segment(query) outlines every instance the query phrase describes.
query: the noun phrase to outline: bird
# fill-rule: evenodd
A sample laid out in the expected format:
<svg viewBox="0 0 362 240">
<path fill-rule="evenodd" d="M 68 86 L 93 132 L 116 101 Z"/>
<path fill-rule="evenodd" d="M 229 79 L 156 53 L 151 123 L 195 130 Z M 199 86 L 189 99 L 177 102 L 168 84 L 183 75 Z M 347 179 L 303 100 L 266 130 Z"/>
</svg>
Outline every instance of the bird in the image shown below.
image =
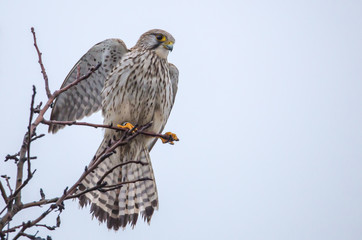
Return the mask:
<svg viewBox="0 0 362 240">
<path fill-rule="evenodd" d="M 87 79 L 72 87 L 58 96 L 53 105 L 50 119 L 60 121 L 72 121 L 81 119 L 101 110 L 106 125 L 125 127 L 129 129 L 152 122 L 149 132 L 162 133 L 174 104 L 178 86 L 179 72 L 176 66 L 167 60 L 168 55 L 173 49 L 175 42 L 174 37 L 166 31 L 159 29 L 153 29 L 142 34 L 134 47 L 128 49 L 122 40 L 113 38 L 105 40 L 95 45 L 84 54 L 67 75 L 62 85 L 64 87 L 75 81 L 79 75 L 83 75 L 100 62 L 100 67 Z M 91 191 L 79 197 L 80 207 L 90 205 L 91 214 L 101 222 L 106 222 L 108 228 L 116 230 L 130 225 L 134 227 L 140 215 L 146 223 L 150 223 L 154 211 L 158 209 L 158 196 L 156 184 L 150 158 L 150 152 L 157 139 L 149 136 L 139 135 L 126 145 L 119 147 L 109 156 L 92 172 L 86 176 L 79 186 L 81 191 L 95 186 L 101 178 L 110 186 L 126 182 L 132 182 L 110 191 Z M 124 132 L 105 128 L 103 140 L 94 156 L 99 156 L 108 147 L 110 142 L 121 138 Z M 52 134 L 65 126 L 61 125 L 51 124 L 48 130 Z M 138 161 L 146 164 L 131 163 L 117 166 L 130 161 Z M 176 141 L 178 137 L 172 133 L 168 133 Z M 152 179 L 146 181 L 135 181 L 143 178 Z"/>
</svg>

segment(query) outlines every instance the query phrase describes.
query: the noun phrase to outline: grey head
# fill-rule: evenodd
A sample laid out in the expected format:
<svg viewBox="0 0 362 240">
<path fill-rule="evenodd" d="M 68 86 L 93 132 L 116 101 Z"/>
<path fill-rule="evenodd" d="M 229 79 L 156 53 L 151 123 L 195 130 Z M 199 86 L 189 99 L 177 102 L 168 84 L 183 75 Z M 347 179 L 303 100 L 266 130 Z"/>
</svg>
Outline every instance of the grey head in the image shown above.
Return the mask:
<svg viewBox="0 0 362 240">
<path fill-rule="evenodd" d="M 159 29 L 152 29 L 141 35 L 141 36 L 135 46 L 134 49 L 143 50 L 154 50 L 159 56 L 163 58 L 167 58 L 169 52 L 173 50 L 173 46 L 175 42 L 174 38 L 171 34 L 166 31 Z"/>
</svg>

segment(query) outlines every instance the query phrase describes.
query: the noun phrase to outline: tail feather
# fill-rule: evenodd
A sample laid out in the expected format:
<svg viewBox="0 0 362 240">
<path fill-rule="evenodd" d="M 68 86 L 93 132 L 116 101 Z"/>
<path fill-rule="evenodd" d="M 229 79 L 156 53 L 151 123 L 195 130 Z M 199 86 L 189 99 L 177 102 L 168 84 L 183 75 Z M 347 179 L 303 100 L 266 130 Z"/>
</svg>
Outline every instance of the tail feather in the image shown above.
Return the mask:
<svg viewBox="0 0 362 240">
<path fill-rule="evenodd" d="M 103 182 L 107 182 L 108 186 L 130 181 L 137 182 L 125 184 L 121 187 L 116 189 L 104 192 L 98 191 L 94 191 L 87 193 L 79 198 L 80 204 L 82 207 L 90 204 L 93 217 L 95 217 L 101 222 L 107 222 L 107 228 L 118 230 L 120 227 L 124 228 L 129 224 L 134 227 L 138 219 L 138 215 L 141 214 L 142 218 L 149 223 L 155 209 L 158 210 L 158 195 L 152 167 L 150 160 L 148 149 L 143 144 L 142 138 L 132 140 L 128 145 L 119 147 L 116 152 L 103 161 L 98 167 L 83 180 L 81 185 L 83 189 L 95 186 L 98 182 L 108 170 L 121 163 L 125 163 L 129 161 L 139 161 L 145 164 L 130 163 L 116 168 L 104 178 Z M 97 152 L 98 155 L 106 148 L 109 141 L 105 138 Z M 143 178 L 149 178 L 153 180 L 135 181 Z"/>
</svg>

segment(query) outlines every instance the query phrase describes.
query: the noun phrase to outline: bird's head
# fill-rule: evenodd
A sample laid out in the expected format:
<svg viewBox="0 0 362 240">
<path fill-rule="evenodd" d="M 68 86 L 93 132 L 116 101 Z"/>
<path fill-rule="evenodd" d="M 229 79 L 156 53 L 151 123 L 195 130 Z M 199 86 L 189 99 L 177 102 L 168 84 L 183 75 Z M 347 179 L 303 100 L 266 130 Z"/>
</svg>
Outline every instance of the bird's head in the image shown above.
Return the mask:
<svg viewBox="0 0 362 240">
<path fill-rule="evenodd" d="M 146 50 L 154 50 L 159 56 L 163 58 L 167 58 L 169 51 L 172 51 L 175 40 L 171 34 L 163 30 L 157 29 L 153 29 L 143 34 L 139 39 L 136 45 L 135 44 L 135 48 L 138 48 Z"/>
</svg>

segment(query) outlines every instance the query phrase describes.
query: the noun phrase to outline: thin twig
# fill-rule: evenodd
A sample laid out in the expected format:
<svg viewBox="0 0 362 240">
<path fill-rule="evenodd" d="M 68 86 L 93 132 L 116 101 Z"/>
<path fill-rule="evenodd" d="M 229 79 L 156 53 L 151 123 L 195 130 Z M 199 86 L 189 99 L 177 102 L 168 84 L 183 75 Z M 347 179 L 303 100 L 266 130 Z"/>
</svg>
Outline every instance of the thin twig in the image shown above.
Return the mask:
<svg viewBox="0 0 362 240">
<path fill-rule="evenodd" d="M 41 206 L 52 203 L 56 203 L 59 199 L 59 197 L 55 197 L 57 198 L 48 199 L 44 199 L 37 201 L 31 202 L 23 205 L 23 209 L 24 209 L 36 206 Z M 76 194 L 71 195 L 66 197 L 65 200 L 73 199 L 85 194 L 86 193 L 97 190 L 101 187 L 105 186 L 105 184 L 101 184 L 93 187 L 80 192 Z"/>
<path fill-rule="evenodd" d="M 106 186 L 106 183 L 101 183 L 103 184 L 99 184 L 93 187 L 87 189 L 78 193 L 67 196 L 65 200 L 77 198 L 89 192 L 90 192 L 101 189 L 102 187 Z"/>
<path fill-rule="evenodd" d="M 41 200 L 45 200 L 45 196 L 44 192 L 42 188 L 40 188 L 40 192 Z"/>
<path fill-rule="evenodd" d="M 23 169 L 24 163 L 26 160 L 27 144 L 27 138 L 28 140 L 27 134 L 31 134 L 32 130 L 30 129 L 24 136 L 21 148 L 19 152 L 19 161 L 17 165 L 17 171 L 16 184 L 16 188 L 14 189 L 18 189 L 22 184 L 23 178 Z M 15 200 L 15 204 L 16 206 L 20 206 L 21 204 L 21 193 L 19 192 L 16 197 Z"/>
<path fill-rule="evenodd" d="M 22 208 L 24 209 L 36 206 L 40 206 L 38 207 L 52 203 L 55 203 L 59 198 L 60 197 L 56 197 L 56 198 L 40 200 L 38 201 L 31 202 L 24 204 L 23 204 Z"/>
<path fill-rule="evenodd" d="M 33 226 L 38 227 L 42 227 L 47 228 L 47 229 L 52 231 L 56 229 L 58 227 L 56 226 L 50 226 L 43 224 L 36 224 Z"/>
<path fill-rule="evenodd" d="M 121 187 L 126 184 L 136 183 L 137 182 L 141 181 L 154 180 L 151 178 L 145 177 L 147 178 L 142 178 L 131 181 L 122 182 L 117 184 L 111 185 L 107 185 L 104 187 L 100 189 L 99 190 L 99 191 L 104 192 L 105 192 L 117 189 Z"/>
<path fill-rule="evenodd" d="M 39 113 L 42 105 L 42 102 L 40 102 L 34 109 L 34 113 Z"/>
<path fill-rule="evenodd" d="M 8 200 L 8 204 L 4 207 L 0 213 L 0 214 L 4 212 L 12 203 L 13 200 L 17 198 L 21 191 L 28 183 L 31 179 L 35 173 L 36 172 L 36 168 L 21 185 L 12 193 L 11 194 Z M 20 203 L 18 206 L 18 209 L 20 209 Z M 16 212 L 16 210 L 13 211 L 15 211 L 14 215 Z"/>
<path fill-rule="evenodd" d="M 22 224 L 20 225 L 18 225 L 3 231 L 2 232 L 4 233 L 15 232 L 17 228 L 20 228 L 24 225 Z"/>
<path fill-rule="evenodd" d="M 6 175 L 2 175 L 1 178 L 2 176 L 5 180 L 7 184 L 7 186 L 9 190 L 11 195 L 13 194 L 13 189 L 12 191 L 11 185 L 9 181 L 10 177 L 9 177 Z"/>
<path fill-rule="evenodd" d="M 92 187 L 74 194 L 70 195 L 69 195 L 63 200 L 67 200 L 77 198 L 89 192 L 100 190 L 104 188 L 104 187 L 108 187 L 105 182 L 100 184 L 98 184 Z M 55 197 L 57 198 L 48 199 L 44 199 L 37 201 L 31 202 L 23 205 L 22 208 L 23 209 L 24 209 L 36 206 L 42 206 L 47 204 L 56 203 L 59 199 L 59 197 Z M 119 183 L 120 187 L 123 185 L 140 181 L 149 180 L 153 180 L 150 178 L 144 178 L 142 179 L 138 179 L 133 181 L 123 182 Z"/>
<path fill-rule="evenodd" d="M 6 205 L 8 202 L 7 194 L 6 193 L 5 189 L 2 184 L 0 180 L 0 188 L 1 194 L 5 202 Z"/>
<path fill-rule="evenodd" d="M 9 160 L 14 160 L 16 164 L 19 160 L 18 155 L 19 157 L 19 152 L 17 153 L 12 155 L 8 154 L 5 158 L 4 162 L 5 160 L 5 162 Z"/>
<path fill-rule="evenodd" d="M 32 178 L 36 171 L 36 168 L 28 177 L 19 187 L 19 188 L 16 189 L 14 193 L 11 197 L 11 198 L 15 198 L 17 195 L 22 189 L 23 188 L 25 187 Z"/>
<path fill-rule="evenodd" d="M 50 206 L 46 211 L 42 213 L 39 217 L 32 221 L 30 221 L 23 225 L 21 229 L 18 233 L 13 239 L 14 240 L 18 239 L 24 232 L 26 229 L 33 226 L 39 222 L 43 219 L 58 206 L 54 204 Z"/>
<path fill-rule="evenodd" d="M 31 173 L 31 168 L 30 155 L 30 151 L 31 141 L 32 135 L 30 135 L 30 131 L 31 125 L 33 119 L 34 109 L 34 101 L 36 93 L 36 89 L 34 85 L 33 86 L 33 92 L 31 100 L 30 113 L 28 128 L 28 132 L 27 147 L 27 156 L 28 174 L 28 178 L 30 177 Z"/>
<path fill-rule="evenodd" d="M 31 140 L 32 143 L 34 141 L 45 136 L 45 134 L 39 134 L 41 135 L 34 136 Z"/>
<path fill-rule="evenodd" d="M 32 26 L 31 31 L 33 35 L 34 46 L 35 46 L 38 56 L 38 63 L 40 64 L 41 70 L 42 75 L 43 73 L 43 78 L 45 82 L 45 88 L 47 96 L 49 99 L 52 95 L 49 86 L 48 76 L 47 76 L 45 68 L 42 61 L 42 54 L 39 49 L 37 44 L 36 35 L 33 27 Z"/>
<path fill-rule="evenodd" d="M 38 231 L 33 235 L 32 235 L 25 233 L 23 233 L 20 235 L 26 237 L 31 240 L 36 240 L 40 239 L 43 240 L 43 238 L 36 237 L 36 235 L 37 235 L 39 231 Z"/>
<path fill-rule="evenodd" d="M 124 163 L 118 164 L 110 169 L 98 180 L 98 184 L 103 182 L 104 178 L 116 169 L 116 168 L 121 167 L 123 166 L 131 163 L 140 164 L 143 166 L 148 164 L 147 162 L 137 161 L 129 161 Z"/>
<path fill-rule="evenodd" d="M 81 126 L 85 126 L 97 128 L 105 128 L 114 130 L 119 131 L 130 131 L 126 128 L 121 128 L 116 126 L 110 125 L 97 124 L 85 122 L 71 121 L 66 121 L 48 120 L 44 119 L 43 118 L 42 123 L 48 125 L 65 125 L 70 126 L 74 125 Z M 136 131 L 143 135 L 154 137 L 162 138 L 168 141 L 168 142 L 175 141 L 180 141 L 177 139 L 172 139 L 172 136 L 164 134 L 159 134 L 146 131 L 140 131 L 140 128 Z"/>
<path fill-rule="evenodd" d="M 95 124 L 86 122 L 69 121 L 65 121 L 49 120 L 43 119 L 42 122 L 43 124 L 50 125 L 66 125 L 70 126 L 72 125 L 83 126 L 87 126 L 97 128 L 106 128 L 121 131 L 128 131 L 128 129 L 121 128 L 117 127 L 115 127 L 112 125 Z"/>
</svg>

